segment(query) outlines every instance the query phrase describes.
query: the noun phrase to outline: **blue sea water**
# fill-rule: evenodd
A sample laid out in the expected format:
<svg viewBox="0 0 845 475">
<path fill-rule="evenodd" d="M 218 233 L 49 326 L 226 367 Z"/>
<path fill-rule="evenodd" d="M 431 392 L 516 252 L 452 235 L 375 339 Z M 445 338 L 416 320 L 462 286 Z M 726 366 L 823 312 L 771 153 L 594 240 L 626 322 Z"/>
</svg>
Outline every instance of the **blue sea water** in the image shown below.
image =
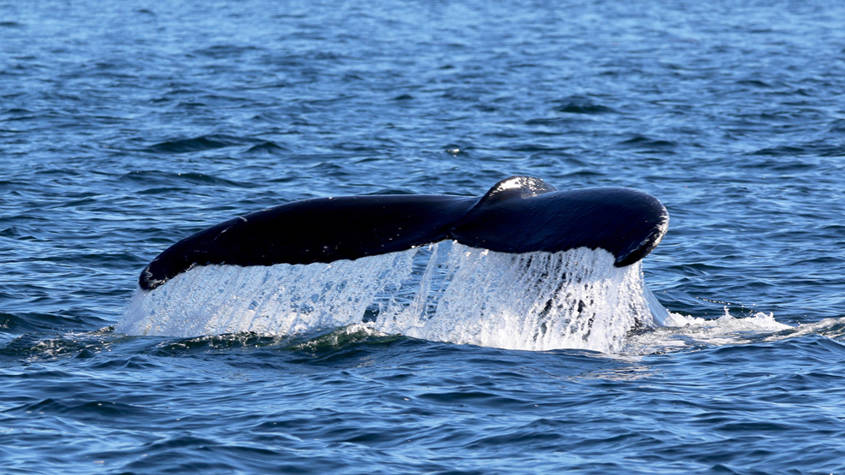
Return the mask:
<svg viewBox="0 0 845 475">
<path fill-rule="evenodd" d="M 842 473 L 845 469 L 845 30 L 845 5 L 835 2 L 540 1 L 332 2 L 102 2 L 0 2 L 0 471 L 5 473 L 326 472 Z M 634 334 L 624 352 L 596 352 L 578 348 L 524 351 L 348 329 L 302 338 L 288 335 L 128 336 L 115 330 L 135 292 L 139 270 L 169 244 L 226 218 L 295 200 L 348 194 L 421 193 L 479 195 L 503 177 L 518 174 L 538 176 L 562 190 L 605 185 L 637 188 L 660 198 L 671 214 L 669 233 L 642 265 L 646 282 L 679 324 Z"/>
</svg>

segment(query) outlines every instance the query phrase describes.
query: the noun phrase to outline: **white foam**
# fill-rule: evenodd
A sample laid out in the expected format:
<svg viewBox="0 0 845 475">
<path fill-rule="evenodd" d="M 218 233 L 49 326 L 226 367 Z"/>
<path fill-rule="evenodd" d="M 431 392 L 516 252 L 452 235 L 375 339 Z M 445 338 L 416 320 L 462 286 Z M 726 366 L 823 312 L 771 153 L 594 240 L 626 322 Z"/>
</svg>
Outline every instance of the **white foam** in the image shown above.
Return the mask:
<svg viewBox="0 0 845 475">
<path fill-rule="evenodd" d="M 389 254 L 327 264 L 292 265 L 282 264 L 266 267 L 204 266 L 189 270 L 150 292 L 137 291 L 116 330 L 127 334 L 187 337 L 202 335 L 245 332 L 273 335 L 295 335 L 358 324 L 365 320 L 372 331 L 440 341 L 529 350 L 577 348 L 609 352 L 621 351 L 631 330 L 654 327 L 670 315 L 645 288 L 640 263 L 621 268 L 613 267 L 613 256 L 606 251 L 581 248 L 564 252 L 515 254 L 493 252 L 446 241 L 434 245 Z"/>
<path fill-rule="evenodd" d="M 670 312 L 663 322 L 663 327 L 650 332 L 637 335 L 629 339 L 623 351 L 627 354 L 652 354 L 657 352 L 674 351 L 692 347 L 742 344 L 757 340 L 762 336 L 793 329 L 794 327 L 777 322 L 772 313 L 758 312 L 752 315 L 740 318 L 732 315 L 726 306 L 721 317 L 710 319 L 695 317 Z"/>
</svg>

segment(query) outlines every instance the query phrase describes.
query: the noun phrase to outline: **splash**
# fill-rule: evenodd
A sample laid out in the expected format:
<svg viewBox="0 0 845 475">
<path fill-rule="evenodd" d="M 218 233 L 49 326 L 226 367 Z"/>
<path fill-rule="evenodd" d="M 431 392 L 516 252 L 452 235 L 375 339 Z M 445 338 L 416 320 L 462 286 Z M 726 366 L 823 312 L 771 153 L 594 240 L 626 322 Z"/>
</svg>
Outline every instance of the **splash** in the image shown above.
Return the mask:
<svg viewBox="0 0 845 475">
<path fill-rule="evenodd" d="M 627 341 L 622 353 L 629 355 L 642 355 L 684 350 L 692 348 L 744 344 L 761 340 L 764 336 L 768 341 L 797 336 L 801 326 L 793 327 L 776 321 L 773 314 L 760 312 L 744 317 L 734 317 L 726 306 L 724 312 L 719 318 L 702 318 L 673 313 L 669 313 L 663 322 L 663 326 L 652 332 L 638 334 Z"/>
<path fill-rule="evenodd" d="M 644 286 L 640 263 L 621 268 L 613 266 L 613 255 L 605 251 L 582 248 L 554 253 L 507 254 L 469 247 L 449 240 L 429 246 L 362 259 L 300 265 L 281 264 L 261 267 L 204 266 L 191 269 L 151 292 L 137 291 L 116 331 L 130 334 L 186 337 L 231 333 L 252 332 L 263 335 L 309 335 L 361 323 L 374 332 L 403 335 L 430 340 L 527 350 L 575 348 L 609 352 L 620 351 L 632 331 L 657 326 L 669 315 Z"/>
</svg>

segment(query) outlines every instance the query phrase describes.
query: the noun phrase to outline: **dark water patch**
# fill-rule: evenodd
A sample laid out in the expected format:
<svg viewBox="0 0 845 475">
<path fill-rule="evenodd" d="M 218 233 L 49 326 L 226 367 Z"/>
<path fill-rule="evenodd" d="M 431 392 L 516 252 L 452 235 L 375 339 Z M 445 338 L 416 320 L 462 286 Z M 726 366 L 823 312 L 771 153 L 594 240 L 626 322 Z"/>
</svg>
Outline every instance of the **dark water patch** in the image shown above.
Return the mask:
<svg viewBox="0 0 845 475">
<path fill-rule="evenodd" d="M 287 156 L 288 161 L 297 165 L 304 165 L 310 168 L 316 166 L 321 166 L 326 164 L 331 165 L 333 161 L 337 161 L 341 163 L 347 159 L 359 158 L 356 156 L 341 152 L 314 152 L 305 154 L 301 153 L 292 153 Z M 341 167 L 338 163 L 333 165 Z"/>
<path fill-rule="evenodd" d="M 838 158 L 845 157 L 845 143 L 832 143 L 825 141 L 817 141 L 809 143 L 804 147 L 806 147 L 816 154 L 822 157 L 833 157 Z"/>
<path fill-rule="evenodd" d="M 127 263 L 133 263 L 136 265 L 146 262 L 136 255 L 131 253 L 121 252 L 97 252 L 95 253 L 84 251 L 82 252 L 69 252 L 56 255 L 41 257 L 39 261 L 56 263 L 71 264 L 75 266 L 100 265 L 124 265 Z"/>
<path fill-rule="evenodd" d="M 217 93 L 207 93 L 195 98 L 198 100 L 195 102 L 201 106 L 206 105 L 222 108 L 239 109 L 256 105 L 254 99 L 247 97 L 242 97 L 238 95 Z M 241 138 L 231 138 L 235 142 L 240 142 Z"/>
<path fill-rule="evenodd" d="M 204 439 L 187 436 L 182 436 L 148 444 L 131 457 L 138 459 L 120 466 L 121 471 L 165 473 L 202 472 L 228 472 L 269 470 L 282 473 L 326 473 L 350 468 L 350 463 L 331 458 L 312 455 L 317 449 L 313 447 L 304 446 L 297 450 L 280 447 L 275 450 L 264 449 L 228 443 L 222 440 Z M 126 460 L 126 457 L 116 457 L 120 454 L 104 453 L 119 460 Z"/>
<path fill-rule="evenodd" d="M 580 169 L 576 169 L 563 174 L 563 177 L 571 179 L 590 179 L 590 177 L 600 177 L 606 174 L 602 172 L 591 168 L 582 168 Z"/>
<path fill-rule="evenodd" d="M 144 371 L 153 371 L 161 369 L 162 365 L 151 357 L 143 354 L 136 354 L 126 357 L 104 358 L 100 358 L 90 364 L 89 367 L 91 370 L 102 371 L 133 371 L 137 370 Z"/>
<path fill-rule="evenodd" d="M 81 322 L 78 317 L 63 315 L 52 313 L 26 312 L 20 312 L 10 313 L 2 312 L 0 315 L 0 331 L 4 332 L 36 334 L 44 332 L 51 332 L 59 329 L 71 327 L 79 325 Z"/>
<path fill-rule="evenodd" d="M 172 153 L 182 153 L 191 152 L 221 148 L 231 145 L 223 142 L 199 138 L 198 139 L 180 140 L 158 144 L 150 148 L 149 151 L 164 151 Z M 204 110 L 209 108 L 212 105 L 198 100 L 182 100 L 175 104 L 175 107 L 190 113 L 202 114 Z M 160 150 L 156 150 L 157 146 L 161 146 Z"/>
<path fill-rule="evenodd" d="M 422 393 L 415 397 L 426 400 L 436 404 L 458 405 L 465 404 L 471 405 L 475 407 L 492 407 L 501 409 L 522 407 L 527 402 L 521 400 L 502 396 L 495 394 L 481 391 L 463 390 L 433 393 Z"/>
<path fill-rule="evenodd" d="M 204 56 L 215 59 L 225 59 L 238 58 L 246 54 L 260 52 L 264 50 L 258 46 L 248 45 L 217 44 L 197 50 L 192 53 L 200 56 Z"/>
<path fill-rule="evenodd" d="M 113 421 L 117 418 L 138 417 L 149 417 L 155 415 L 144 408 L 132 405 L 107 401 L 69 399 L 61 400 L 50 398 L 33 403 L 6 410 L 7 413 L 14 413 L 18 412 L 31 413 L 42 415 L 61 415 L 79 420 L 94 421 L 100 420 Z"/>
<path fill-rule="evenodd" d="M 13 239 L 19 239 L 29 237 L 26 233 L 21 231 L 17 226 L 11 226 L 0 229 L 0 237 L 8 238 Z"/>
<path fill-rule="evenodd" d="M 569 127 L 573 127 L 581 123 L 578 119 L 567 117 L 538 117 L 526 120 L 524 124 L 528 126 L 540 126 L 544 127 L 565 129 Z"/>
<path fill-rule="evenodd" d="M 153 187 L 137 191 L 136 193 L 143 195 L 158 195 L 177 194 L 184 193 L 191 188 L 186 187 L 166 186 L 159 186 L 157 187 Z"/>
<path fill-rule="evenodd" d="M 77 168 L 55 167 L 51 167 L 47 168 L 42 168 L 34 170 L 35 174 L 44 176 L 75 177 L 83 176 L 84 172 Z"/>
<path fill-rule="evenodd" d="M 179 188 L 178 184 L 185 184 L 211 186 L 230 186 L 240 188 L 251 188 L 252 184 L 217 177 L 201 173 L 189 172 L 165 172 L 150 170 L 137 170 L 126 173 L 120 176 L 119 180 L 123 182 L 135 183 L 146 186 L 154 184 L 160 186 L 167 186 Z"/>
<path fill-rule="evenodd" d="M 332 144 L 332 148 L 340 151 L 348 152 L 352 156 L 359 156 L 368 154 L 373 152 L 374 148 L 372 143 L 354 142 L 339 142 Z"/>
<path fill-rule="evenodd" d="M 212 150 L 243 144 L 244 140 L 229 136 L 213 135 L 205 135 L 184 139 L 173 139 L 157 143 L 146 148 L 145 151 L 156 153 L 172 153 L 177 154 L 197 152 Z M 202 106 L 205 104 L 194 104 L 198 106 Z"/>
<path fill-rule="evenodd" d="M 825 256 L 805 257 L 797 257 L 789 261 L 789 265 L 798 266 L 798 267 L 809 266 L 813 267 L 818 266 L 828 266 L 835 265 L 839 263 L 838 259 L 832 256 Z"/>
<path fill-rule="evenodd" d="M 556 152 L 561 150 L 558 146 L 541 143 L 521 143 L 519 144 L 515 144 L 509 148 L 510 151 L 517 152 L 526 152 L 530 153 L 537 152 Z"/>
<path fill-rule="evenodd" d="M 755 151 L 750 154 L 756 155 L 778 156 L 796 156 L 800 155 L 805 151 L 802 147 L 790 145 L 779 145 L 781 146 L 770 147 L 766 147 Z"/>
<path fill-rule="evenodd" d="M 760 79 L 741 79 L 736 81 L 736 85 L 747 86 L 754 88 L 770 89 L 775 87 L 774 85 Z"/>
<path fill-rule="evenodd" d="M 96 196 L 92 196 L 79 199 L 74 199 L 64 202 L 59 206 L 65 208 L 86 207 L 96 207 L 93 205 L 100 205 L 102 202 L 102 200 L 98 200 Z"/>
<path fill-rule="evenodd" d="M 642 151 L 670 153 L 679 145 L 673 141 L 653 138 L 643 135 L 634 135 L 616 144 L 619 146 L 625 148 Z"/>
<path fill-rule="evenodd" d="M 775 153 L 764 153 L 759 155 L 766 156 L 777 156 L 777 159 L 754 160 L 747 160 L 739 161 L 737 166 L 741 168 L 752 169 L 762 169 L 780 172 L 808 172 L 817 169 L 818 165 L 814 163 L 801 160 L 795 159 L 795 154 L 791 153 L 785 148 Z"/>
<path fill-rule="evenodd" d="M 845 119 L 835 119 L 828 128 L 828 133 L 841 134 L 845 134 Z"/>
<path fill-rule="evenodd" d="M 277 154 L 288 151 L 287 147 L 282 146 L 275 142 L 271 141 L 263 141 L 263 142 L 250 146 L 246 151 L 247 154 L 271 154 L 269 155 Z"/>
<path fill-rule="evenodd" d="M 614 109 L 603 105 L 586 96 L 573 95 L 557 100 L 557 104 L 554 110 L 558 112 L 570 114 L 603 114 L 616 112 Z"/>
<path fill-rule="evenodd" d="M 26 120 L 30 120 L 35 119 L 39 117 L 39 113 L 23 107 L 12 107 L 2 111 L 3 116 L 1 120 L 6 122 L 13 121 Z"/>
<path fill-rule="evenodd" d="M 319 162 L 309 167 L 308 170 L 312 173 L 320 174 L 327 178 L 340 179 L 349 175 L 352 171 L 349 167 L 342 163 L 338 163 L 334 161 L 322 161 L 324 162 Z"/>
<path fill-rule="evenodd" d="M 782 145 L 758 149 L 750 154 L 757 155 L 779 157 L 804 157 L 808 156 L 833 157 L 845 157 L 845 144 L 831 142 L 824 140 L 808 142 L 798 145 Z"/>
</svg>

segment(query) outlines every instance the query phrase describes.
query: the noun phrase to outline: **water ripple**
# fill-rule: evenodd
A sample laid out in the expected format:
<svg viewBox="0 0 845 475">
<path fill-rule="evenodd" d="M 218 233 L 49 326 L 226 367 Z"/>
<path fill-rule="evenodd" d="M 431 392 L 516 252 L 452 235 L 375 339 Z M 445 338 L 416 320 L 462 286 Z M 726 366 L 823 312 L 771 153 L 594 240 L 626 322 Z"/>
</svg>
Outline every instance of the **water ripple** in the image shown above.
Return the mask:
<svg viewBox="0 0 845 475">
<path fill-rule="evenodd" d="M 845 90 L 843 5 L 815 0 L 787 4 L 656 2 L 485 2 L 469 0 L 415 4 L 390 0 L 365 3 L 252 1 L 209 5 L 195 1 L 148 4 L 49 1 L 0 4 L 0 43 L 6 53 L 0 73 L 0 380 L 0 457 L 5 471 L 27 473 L 158 472 L 610 472 L 842 472 L 845 341 L 845 214 L 841 91 Z M 630 334 L 629 353 L 613 357 L 585 351 L 520 352 L 350 331 L 278 339 L 248 333 L 191 339 L 125 337 L 107 329 L 122 315 L 142 267 L 166 246 L 214 222 L 292 200 L 345 194 L 420 193 L 479 195 L 498 179 L 515 174 L 539 175 L 562 189 L 612 185 L 642 189 L 662 199 L 673 217 L 668 235 L 642 266 L 646 282 L 683 325 Z"/>
</svg>

